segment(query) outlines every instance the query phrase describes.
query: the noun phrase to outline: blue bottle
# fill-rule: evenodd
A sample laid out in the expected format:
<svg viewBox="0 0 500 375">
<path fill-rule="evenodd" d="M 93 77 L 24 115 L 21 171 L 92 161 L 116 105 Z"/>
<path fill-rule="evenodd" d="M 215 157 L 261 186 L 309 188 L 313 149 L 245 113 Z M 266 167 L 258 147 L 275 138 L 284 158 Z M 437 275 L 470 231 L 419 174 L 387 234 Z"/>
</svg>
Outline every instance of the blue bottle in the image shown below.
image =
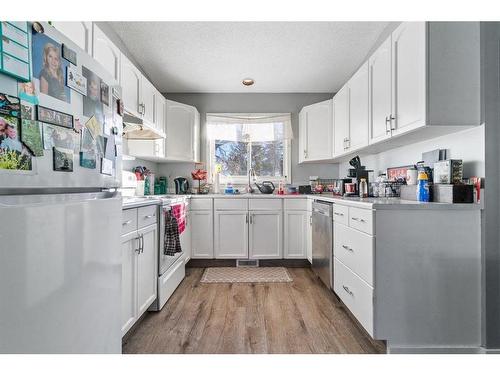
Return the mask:
<svg viewBox="0 0 500 375">
<path fill-rule="evenodd" d="M 418 177 L 417 196 L 417 200 L 421 202 L 429 202 L 430 198 L 429 186 L 428 175 L 424 172 L 419 172 Z"/>
</svg>

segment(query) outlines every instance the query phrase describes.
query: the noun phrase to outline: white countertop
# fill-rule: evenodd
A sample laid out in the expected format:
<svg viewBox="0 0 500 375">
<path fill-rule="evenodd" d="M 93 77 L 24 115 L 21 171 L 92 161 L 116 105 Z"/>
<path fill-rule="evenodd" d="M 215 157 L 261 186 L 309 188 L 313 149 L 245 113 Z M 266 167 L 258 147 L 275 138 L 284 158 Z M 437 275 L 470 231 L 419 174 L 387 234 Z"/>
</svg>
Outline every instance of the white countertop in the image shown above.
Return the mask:
<svg viewBox="0 0 500 375">
<path fill-rule="evenodd" d="M 186 195 L 173 196 L 174 198 L 209 199 L 309 199 L 320 200 L 348 206 L 378 210 L 404 210 L 413 209 L 456 210 L 478 210 L 483 208 L 480 204 L 456 204 L 429 202 L 423 202 L 404 200 L 397 198 L 372 198 L 344 197 L 334 196 L 330 194 L 298 195 L 289 195 L 263 194 L 258 193 L 254 194 L 234 194 L 236 195 L 222 194 Z M 123 209 L 133 208 L 138 207 L 155 204 L 161 204 L 161 200 L 157 197 L 153 196 L 124 198 L 123 203 Z"/>
</svg>

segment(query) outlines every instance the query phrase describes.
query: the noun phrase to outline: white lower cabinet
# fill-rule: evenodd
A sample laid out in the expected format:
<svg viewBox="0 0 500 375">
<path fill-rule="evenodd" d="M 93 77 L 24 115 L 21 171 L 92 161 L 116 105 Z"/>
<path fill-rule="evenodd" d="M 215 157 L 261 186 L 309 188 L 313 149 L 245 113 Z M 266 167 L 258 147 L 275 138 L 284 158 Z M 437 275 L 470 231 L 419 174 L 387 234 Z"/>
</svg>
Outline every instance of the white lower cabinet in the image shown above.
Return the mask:
<svg viewBox="0 0 500 375">
<path fill-rule="evenodd" d="M 180 239 L 181 247 L 185 255 L 185 260 L 186 264 L 191 258 L 192 246 L 192 242 L 191 235 L 192 237 L 191 228 L 191 220 L 190 215 L 192 214 L 188 211 L 186 215 L 186 221 L 185 228 L 184 232 L 180 235 Z"/>
<path fill-rule="evenodd" d="M 285 211 L 284 218 L 284 259 L 303 259 L 307 257 L 308 239 L 309 216 L 307 211 L 293 211 Z"/>
<path fill-rule="evenodd" d="M 198 211 L 194 210 L 190 212 L 191 234 L 191 258 L 201 258 L 210 259 L 214 257 L 213 236 L 213 210 Z"/>
<path fill-rule="evenodd" d="M 141 209 L 131 209 L 123 211 L 123 221 L 122 228 L 125 224 L 130 226 L 130 231 L 122 236 L 122 288 L 121 311 L 121 328 L 122 336 L 126 334 L 127 332 L 155 300 L 157 296 L 157 279 L 158 275 L 157 271 L 158 251 L 158 228 L 156 222 L 150 224 L 141 228 L 137 229 L 138 224 L 138 213 Z"/>
<path fill-rule="evenodd" d="M 278 211 L 249 211 L 249 259 L 277 259 L 282 258 L 282 210 Z"/>
<path fill-rule="evenodd" d="M 248 223 L 249 219 L 248 215 L 248 211 L 222 211 L 216 210 L 214 216 L 214 235 L 215 257 L 217 259 L 228 258 L 248 258 Z"/>
</svg>

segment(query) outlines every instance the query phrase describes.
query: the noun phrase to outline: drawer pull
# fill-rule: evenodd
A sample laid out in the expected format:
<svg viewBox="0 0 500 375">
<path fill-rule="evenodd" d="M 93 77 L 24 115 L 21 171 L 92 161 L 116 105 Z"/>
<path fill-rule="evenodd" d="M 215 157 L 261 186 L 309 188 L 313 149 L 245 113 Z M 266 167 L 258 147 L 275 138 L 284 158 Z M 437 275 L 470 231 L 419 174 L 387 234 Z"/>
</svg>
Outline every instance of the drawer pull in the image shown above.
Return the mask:
<svg viewBox="0 0 500 375">
<path fill-rule="evenodd" d="M 350 218 L 355 221 L 360 221 L 358 222 L 364 223 L 365 221 L 365 220 L 360 218 L 354 217 Z"/>
<path fill-rule="evenodd" d="M 127 221 L 122 223 L 122 227 L 123 226 L 129 225 L 132 221 L 133 220 L 127 220 Z"/>
<path fill-rule="evenodd" d="M 350 290 L 347 286 L 343 285 L 343 289 L 350 295 L 353 296 L 353 292 L 351 291 Z"/>
<path fill-rule="evenodd" d="M 153 215 L 146 215 L 145 214 L 144 219 L 149 219 L 155 217 L 155 214 L 151 214 Z"/>
<path fill-rule="evenodd" d="M 334 213 L 335 215 L 340 216 L 344 216 L 344 214 L 343 213 L 335 212 Z"/>
<path fill-rule="evenodd" d="M 343 247 L 346 251 L 347 250 L 351 252 L 354 252 L 354 250 L 346 245 L 342 245 L 342 249 Z"/>
</svg>

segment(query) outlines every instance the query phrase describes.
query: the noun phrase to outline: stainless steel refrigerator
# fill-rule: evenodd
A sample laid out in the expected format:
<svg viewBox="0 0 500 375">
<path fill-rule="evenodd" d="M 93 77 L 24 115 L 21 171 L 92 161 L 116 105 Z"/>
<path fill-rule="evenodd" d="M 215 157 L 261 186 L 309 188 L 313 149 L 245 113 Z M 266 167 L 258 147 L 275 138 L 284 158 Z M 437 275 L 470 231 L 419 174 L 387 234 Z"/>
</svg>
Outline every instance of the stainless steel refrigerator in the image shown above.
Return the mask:
<svg viewBox="0 0 500 375">
<path fill-rule="evenodd" d="M 119 85 L 104 68 L 49 24 L 43 23 L 47 40 L 66 51 L 76 64 L 64 62 L 64 67 L 69 66 L 81 74 L 84 67 L 100 78 L 102 95 L 109 94 L 108 106 L 103 95 L 101 99 L 106 115 L 112 111 L 103 132 L 109 146 L 104 153 L 107 159 L 112 161 L 111 175 L 101 173 L 101 159 L 97 156 L 95 169 L 80 167 L 78 151 L 73 154 L 73 172 L 54 171 L 53 149 L 46 149 L 43 156 L 33 157 L 31 170 L 12 170 L 0 169 L 0 353 L 121 353 L 120 313 L 121 309 L 121 253 L 120 249 L 121 197 L 118 190 L 121 180 L 121 119 L 116 108 L 116 100 L 122 94 Z M 83 113 L 84 95 L 72 90 L 66 101 L 38 92 L 39 105 L 72 115 L 83 124 L 90 118 Z M 0 92 L 18 97 L 18 82 L 13 78 L 0 74 Z M 33 70 L 35 86 L 40 90 L 40 79 L 37 71 Z M 32 70 L 38 64 L 32 60 Z M 34 59 L 36 53 L 30 49 Z"/>
</svg>

